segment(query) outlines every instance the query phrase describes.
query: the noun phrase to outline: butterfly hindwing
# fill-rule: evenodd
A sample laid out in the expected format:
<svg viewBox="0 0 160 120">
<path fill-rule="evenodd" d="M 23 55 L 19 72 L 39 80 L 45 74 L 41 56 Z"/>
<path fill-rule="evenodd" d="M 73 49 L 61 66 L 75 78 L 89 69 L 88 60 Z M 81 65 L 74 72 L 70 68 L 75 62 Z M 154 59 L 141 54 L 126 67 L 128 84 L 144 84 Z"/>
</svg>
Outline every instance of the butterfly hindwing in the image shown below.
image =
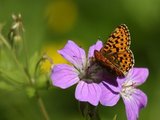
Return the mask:
<svg viewBox="0 0 160 120">
<path fill-rule="evenodd" d="M 126 25 L 125 24 L 121 24 L 123 25 L 118 26 L 115 30 L 109 37 L 107 41 L 101 49 L 100 51 L 95 51 L 95 59 L 102 64 L 116 73 L 118 76 L 123 77 L 126 75 L 129 70 L 133 67 L 134 63 L 134 57 L 132 51 L 130 50 L 130 46 L 131 42 L 130 35 L 129 31 Z"/>
</svg>

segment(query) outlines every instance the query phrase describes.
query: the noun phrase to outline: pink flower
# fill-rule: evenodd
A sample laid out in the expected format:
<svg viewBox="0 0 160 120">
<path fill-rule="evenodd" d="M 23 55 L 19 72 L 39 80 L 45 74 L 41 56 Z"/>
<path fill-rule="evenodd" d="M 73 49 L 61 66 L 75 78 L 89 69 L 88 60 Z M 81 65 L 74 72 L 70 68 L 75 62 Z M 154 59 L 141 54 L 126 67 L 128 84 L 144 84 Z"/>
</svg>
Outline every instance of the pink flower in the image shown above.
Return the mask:
<svg viewBox="0 0 160 120">
<path fill-rule="evenodd" d="M 114 106 L 119 100 L 121 96 L 124 102 L 127 116 L 127 118 L 129 120 L 137 120 L 139 116 L 139 113 L 142 108 L 146 107 L 147 103 L 147 96 L 140 90 L 136 88 L 138 86 L 144 83 L 146 80 L 148 76 L 149 72 L 147 68 L 135 68 L 131 69 L 126 77 L 122 79 L 117 78 L 117 80 L 118 86 L 115 86 L 103 81 L 103 83 L 101 83 L 102 93 L 100 101 L 102 105 L 107 106 Z"/>
<path fill-rule="evenodd" d="M 99 77 L 99 74 L 102 72 L 99 71 L 95 73 L 95 71 L 97 68 L 95 64 L 93 65 L 91 65 L 91 60 L 94 54 L 94 50 L 100 50 L 101 46 L 102 48 L 102 43 L 101 41 L 97 41 L 97 43 L 89 48 L 88 56 L 86 56 L 86 54 L 84 50 L 77 45 L 72 41 L 68 41 L 64 48 L 58 51 L 65 59 L 69 61 L 72 65 L 62 64 L 55 65 L 52 70 L 51 78 L 54 86 L 61 87 L 59 88 L 65 89 L 77 83 L 77 86 L 75 92 L 75 96 L 77 100 L 85 102 L 89 102 L 91 104 L 95 106 L 97 106 L 99 102 L 101 94 L 101 88 L 99 84 L 100 84 L 101 77 Z"/>
<path fill-rule="evenodd" d="M 64 64 L 59 64 L 54 66 L 52 70 L 51 77 L 53 85 L 59 87 L 63 89 L 65 89 L 75 84 L 77 84 L 75 92 L 75 97 L 78 101 L 87 102 L 95 106 L 97 106 L 99 102 L 103 105 L 106 106 L 112 106 L 116 105 L 120 98 L 121 96 L 123 100 L 125 105 L 127 117 L 128 120 L 137 120 L 139 116 L 139 113 L 142 108 L 146 107 L 147 103 L 147 96 L 141 90 L 137 89 L 137 87 L 145 82 L 148 76 L 149 72 L 147 68 L 132 68 L 129 72 L 125 78 L 121 79 L 111 74 L 103 67 L 97 63 L 93 60 L 94 56 L 94 51 L 96 50 L 100 50 L 102 46 L 102 42 L 101 41 L 97 41 L 97 43 L 89 48 L 88 56 L 86 56 L 86 54 L 84 50 L 77 45 L 72 41 L 68 41 L 64 48 L 58 51 L 65 59 L 69 61 L 72 65 Z"/>
</svg>

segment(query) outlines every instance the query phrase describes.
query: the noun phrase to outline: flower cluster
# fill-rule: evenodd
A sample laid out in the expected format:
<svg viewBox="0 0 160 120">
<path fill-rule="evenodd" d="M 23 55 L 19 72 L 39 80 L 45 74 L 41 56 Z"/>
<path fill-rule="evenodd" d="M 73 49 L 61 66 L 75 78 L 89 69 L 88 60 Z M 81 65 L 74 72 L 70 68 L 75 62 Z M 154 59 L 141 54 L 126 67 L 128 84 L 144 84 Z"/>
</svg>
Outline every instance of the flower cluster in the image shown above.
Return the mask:
<svg viewBox="0 0 160 120">
<path fill-rule="evenodd" d="M 105 69 L 100 66 L 93 60 L 94 58 L 94 51 L 96 50 L 100 50 L 102 47 L 102 42 L 97 40 L 97 44 L 92 45 L 89 49 L 87 57 L 86 54 L 84 50 L 77 45 L 72 41 L 68 41 L 64 48 L 58 51 L 65 59 L 69 61 L 72 65 L 62 64 L 60 64 L 54 65 L 53 70 L 52 68 L 51 78 L 54 86 L 61 87 L 59 88 L 65 89 L 77 83 L 76 89 L 75 92 L 75 97 L 78 101 L 87 102 L 95 106 L 96 106 L 100 103 L 105 106 L 112 106 L 116 105 L 120 98 L 121 96 L 123 100 L 125 105 L 128 120 L 135 120 L 138 118 L 140 109 L 144 108 L 147 104 L 147 96 L 140 90 L 136 88 L 138 86 L 144 83 L 147 78 L 149 73 L 147 68 L 132 68 L 129 72 L 125 78 L 121 79 L 111 74 Z"/>
</svg>

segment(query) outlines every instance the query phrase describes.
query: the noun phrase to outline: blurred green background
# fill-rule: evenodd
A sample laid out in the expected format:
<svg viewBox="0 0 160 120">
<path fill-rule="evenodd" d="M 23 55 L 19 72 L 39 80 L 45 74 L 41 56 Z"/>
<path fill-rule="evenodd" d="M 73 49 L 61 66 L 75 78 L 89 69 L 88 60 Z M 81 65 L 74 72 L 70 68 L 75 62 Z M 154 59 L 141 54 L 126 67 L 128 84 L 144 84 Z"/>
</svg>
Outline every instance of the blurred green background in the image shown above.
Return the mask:
<svg viewBox="0 0 160 120">
<path fill-rule="evenodd" d="M 9 29 L 12 20 L 11 18 L 11 14 L 16 14 L 21 13 L 25 30 L 25 39 L 27 42 L 29 50 L 29 56 L 33 56 L 36 51 L 43 51 L 43 49 L 52 49 L 54 58 L 55 51 L 62 48 L 69 39 L 74 41 L 87 50 L 89 46 L 95 43 L 99 38 L 105 42 L 110 34 L 115 28 L 118 25 L 125 23 L 130 30 L 132 42 L 131 47 L 135 57 L 135 66 L 140 67 L 145 67 L 149 68 L 150 74 L 148 79 L 145 84 L 139 87 L 148 95 L 148 106 L 140 112 L 140 120 L 155 120 L 159 119 L 160 107 L 160 31 L 160 0 L 94 0 L 27 0 L 0 0 L 0 23 L 6 23 L 3 31 L 5 35 Z M 37 102 L 35 98 L 30 98 L 25 94 L 25 90 L 21 89 L 15 90 L 7 90 L 0 86 L 0 120 L 43 120 L 43 116 L 40 111 Z M 74 92 L 75 86 L 66 90 L 62 90 L 57 88 L 51 88 L 48 90 L 40 90 L 40 95 L 41 95 L 51 120 L 83 120 L 83 119 L 78 109 L 78 104 L 74 96 Z M 122 120 L 126 119 L 124 106 L 122 100 L 114 107 L 105 107 L 100 105 L 99 110 L 102 120 L 112 120 L 116 113 L 118 120 Z"/>
</svg>

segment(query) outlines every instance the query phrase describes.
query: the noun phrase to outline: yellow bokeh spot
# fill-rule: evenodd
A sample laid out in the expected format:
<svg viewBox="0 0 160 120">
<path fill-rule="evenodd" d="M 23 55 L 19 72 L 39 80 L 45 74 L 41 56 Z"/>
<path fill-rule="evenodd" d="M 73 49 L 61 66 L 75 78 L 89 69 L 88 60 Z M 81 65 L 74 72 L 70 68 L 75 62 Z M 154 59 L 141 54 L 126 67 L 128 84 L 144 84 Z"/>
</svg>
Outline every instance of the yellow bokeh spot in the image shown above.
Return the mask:
<svg viewBox="0 0 160 120">
<path fill-rule="evenodd" d="M 47 16 L 48 24 L 51 29 L 55 32 L 60 33 L 65 33 L 71 30 L 73 27 L 77 18 L 77 7 L 75 3 L 71 0 L 55 0 L 55 1 L 51 3 L 47 6 L 45 15 Z"/>
<path fill-rule="evenodd" d="M 62 44 L 63 45 L 57 44 L 49 44 L 45 45 L 46 46 L 42 49 L 42 53 L 44 53 L 52 60 L 54 65 L 57 64 L 67 63 L 67 61 L 56 51 L 61 49 L 65 46 Z M 51 68 L 52 64 L 51 61 L 46 59 L 47 60 L 44 60 L 41 64 L 41 71 L 45 73 L 49 72 Z"/>
</svg>

